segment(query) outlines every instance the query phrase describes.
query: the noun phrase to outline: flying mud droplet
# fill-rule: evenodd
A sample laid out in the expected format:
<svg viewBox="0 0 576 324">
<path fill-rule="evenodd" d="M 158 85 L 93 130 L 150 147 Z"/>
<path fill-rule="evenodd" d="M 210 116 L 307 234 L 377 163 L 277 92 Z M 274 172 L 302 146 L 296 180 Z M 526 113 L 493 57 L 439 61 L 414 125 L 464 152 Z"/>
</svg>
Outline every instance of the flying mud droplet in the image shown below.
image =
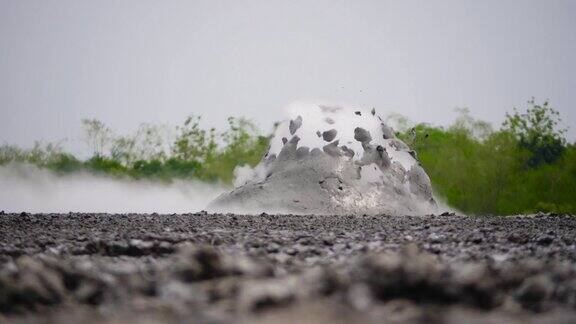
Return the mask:
<svg viewBox="0 0 576 324">
<path fill-rule="evenodd" d="M 342 147 L 341 145 L 341 149 L 344 155 L 350 158 L 353 158 L 355 154 L 355 153 L 351 148 L 350 150 L 347 146 L 343 145 Z"/>
<path fill-rule="evenodd" d="M 297 116 L 296 119 L 292 120 L 290 120 L 289 130 L 291 135 L 294 135 L 297 130 L 301 127 L 302 123 L 302 118 L 301 116 Z"/>
<path fill-rule="evenodd" d="M 338 147 L 339 141 L 337 140 L 327 145 L 323 146 L 323 151 L 327 154 L 333 157 L 338 157 L 342 155 L 342 154 L 339 148 Z"/>
<path fill-rule="evenodd" d="M 394 132 L 391 127 L 390 127 L 383 123 L 381 123 L 381 130 L 383 135 L 383 139 L 390 139 L 394 138 Z"/>
<path fill-rule="evenodd" d="M 335 123 L 333 119 L 328 117 L 324 119 L 325 122 L 331 125 Z"/>
<path fill-rule="evenodd" d="M 397 151 L 410 151 L 410 148 L 405 143 L 400 140 L 396 139 L 391 139 L 389 143 L 390 143 L 390 147 L 391 146 Z"/>
<path fill-rule="evenodd" d="M 360 127 L 358 127 L 354 129 L 354 139 L 362 143 L 369 143 L 372 139 L 370 133 L 366 130 Z"/>
<path fill-rule="evenodd" d="M 334 140 L 337 134 L 337 130 L 335 129 L 330 129 L 332 130 L 324 131 L 322 134 L 323 139 L 327 142 L 330 142 Z"/>
<path fill-rule="evenodd" d="M 292 160 L 296 158 L 297 146 L 298 142 L 301 141 L 299 137 L 295 135 L 286 143 L 285 143 L 280 152 L 278 155 L 278 160 L 284 161 L 288 161 Z"/>
<path fill-rule="evenodd" d="M 321 214 L 325 215 L 338 214 L 381 214 L 400 215 L 433 213 L 437 210 L 429 178 L 425 171 L 418 163 L 415 152 L 399 139 L 395 137 L 394 132 L 373 109 L 367 113 L 342 106 L 307 104 L 294 104 L 288 108 L 288 118 L 280 124 L 271 140 L 269 152 L 255 168 L 253 172 L 238 172 L 250 176 L 234 182 L 240 185 L 230 192 L 222 195 L 212 202 L 208 209 L 218 212 Z M 332 129 L 322 132 L 326 127 L 327 120 L 331 120 Z M 353 113 L 360 118 L 349 118 Z"/>
<path fill-rule="evenodd" d="M 321 112 L 330 113 L 335 113 L 343 109 L 342 107 L 337 106 L 319 105 L 318 107 L 323 111 Z"/>
<path fill-rule="evenodd" d="M 411 169 L 408 172 L 407 177 L 408 175 L 408 180 L 410 184 L 410 191 L 414 194 L 426 200 L 433 200 L 430 181 L 428 177 L 423 168 L 418 165 L 413 165 Z"/>
<path fill-rule="evenodd" d="M 296 153 L 297 159 L 301 160 L 302 159 L 306 157 L 310 154 L 310 150 L 309 148 L 305 146 L 300 146 L 302 147 L 297 148 Z"/>
</svg>

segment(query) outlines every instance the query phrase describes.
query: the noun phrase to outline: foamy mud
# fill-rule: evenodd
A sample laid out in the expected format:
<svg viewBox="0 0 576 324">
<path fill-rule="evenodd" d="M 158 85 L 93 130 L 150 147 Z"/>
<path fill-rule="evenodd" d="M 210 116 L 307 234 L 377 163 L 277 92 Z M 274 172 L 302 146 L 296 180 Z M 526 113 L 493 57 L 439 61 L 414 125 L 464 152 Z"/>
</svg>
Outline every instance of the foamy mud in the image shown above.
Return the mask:
<svg viewBox="0 0 576 324">
<path fill-rule="evenodd" d="M 368 111 L 346 107 L 309 104 L 294 104 L 288 108 L 289 119 L 280 124 L 275 133 L 268 151 L 258 166 L 253 169 L 245 167 L 236 170 L 237 180 L 235 190 L 220 196 L 208 206 L 210 210 L 224 212 L 237 212 L 241 210 L 248 213 L 277 212 L 304 214 L 372 214 L 409 215 L 432 213 L 437 209 L 429 178 L 416 157 L 416 153 L 395 136 L 394 132 L 374 110 Z"/>
</svg>

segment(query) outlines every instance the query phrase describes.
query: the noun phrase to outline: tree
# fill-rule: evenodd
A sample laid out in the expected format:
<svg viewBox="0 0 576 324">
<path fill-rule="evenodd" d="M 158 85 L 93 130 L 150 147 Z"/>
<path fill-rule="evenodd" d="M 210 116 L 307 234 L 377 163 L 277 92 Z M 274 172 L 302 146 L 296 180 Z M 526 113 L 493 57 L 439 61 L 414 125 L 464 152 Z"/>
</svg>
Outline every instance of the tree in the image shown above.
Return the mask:
<svg viewBox="0 0 576 324">
<path fill-rule="evenodd" d="M 178 134 L 172 148 L 172 152 L 177 158 L 188 161 L 197 161 L 204 162 L 214 156 L 217 148 L 216 137 L 216 132 L 214 128 L 211 128 L 208 132 L 200 127 L 200 117 L 190 116 L 185 120 L 184 125 L 177 128 Z"/>
<path fill-rule="evenodd" d="M 527 102 L 529 106 L 526 112 L 521 113 L 515 108 L 513 114 L 506 114 L 506 119 L 503 125 L 504 129 L 510 131 L 518 140 L 521 147 L 531 152 L 531 156 L 527 162 L 527 167 L 534 168 L 544 163 L 550 164 L 559 159 L 566 148 L 566 141 L 565 137 L 566 129 L 562 129 L 558 126 L 561 120 L 559 116 L 559 112 L 552 108 L 546 100 L 543 104 L 537 104 L 533 98 Z"/>
<path fill-rule="evenodd" d="M 166 160 L 168 154 L 166 153 L 167 147 L 167 135 L 164 127 L 157 125 L 144 123 L 139 126 L 135 133 L 131 135 L 121 136 L 114 138 L 110 151 L 112 159 L 120 161 L 125 165 L 130 165 L 139 160 L 157 160 L 162 161 Z"/>
<path fill-rule="evenodd" d="M 85 134 L 85 140 L 90 147 L 94 156 L 100 156 L 104 155 L 104 151 L 110 144 L 113 138 L 112 130 L 109 128 L 102 122 L 96 119 L 82 119 L 82 122 Z"/>
</svg>

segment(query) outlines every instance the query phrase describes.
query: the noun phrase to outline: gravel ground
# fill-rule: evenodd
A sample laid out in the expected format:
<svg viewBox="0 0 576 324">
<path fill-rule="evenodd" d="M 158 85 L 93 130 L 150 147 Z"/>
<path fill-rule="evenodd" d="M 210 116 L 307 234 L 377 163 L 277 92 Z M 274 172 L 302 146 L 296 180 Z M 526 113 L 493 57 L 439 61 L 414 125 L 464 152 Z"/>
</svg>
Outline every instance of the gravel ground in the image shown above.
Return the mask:
<svg viewBox="0 0 576 324">
<path fill-rule="evenodd" d="M 351 322 L 430 323 L 576 323 L 576 216 L 555 215 L 466 217 L 449 214 L 413 217 L 369 216 L 222 215 L 205 213 L 177 215 L 138 214 L 0 214 L 0 323 L 56 322 L 61 323 L 257 323 L 280 322 L 347 323 Z"/>
</svg>

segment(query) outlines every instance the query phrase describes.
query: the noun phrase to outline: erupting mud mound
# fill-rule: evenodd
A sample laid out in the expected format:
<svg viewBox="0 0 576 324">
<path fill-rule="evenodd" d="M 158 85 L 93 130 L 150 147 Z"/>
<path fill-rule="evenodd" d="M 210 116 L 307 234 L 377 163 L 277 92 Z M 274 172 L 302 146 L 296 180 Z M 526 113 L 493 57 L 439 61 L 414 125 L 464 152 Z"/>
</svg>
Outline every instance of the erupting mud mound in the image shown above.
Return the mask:
<svg viewBox="0 0 576 324">
<path fill-rule="evenodd" d="M 370 214 L 410 215 L 431 213 L 437 210 L 429 178 L 417 160 L 415 152 L 394 135 L 393 131 L 374 110 L 366 111 L 338 106 L 295 104 L 288 108 L 289 119 L 278 126 L 268 151 L 256 169 L 242 168 L 237 171 L 237 188 L 217 198 L 208 208 L 215 211 L 282 212 L 304 214 L 349 214 L 353 213 Z"/>
</svg>

